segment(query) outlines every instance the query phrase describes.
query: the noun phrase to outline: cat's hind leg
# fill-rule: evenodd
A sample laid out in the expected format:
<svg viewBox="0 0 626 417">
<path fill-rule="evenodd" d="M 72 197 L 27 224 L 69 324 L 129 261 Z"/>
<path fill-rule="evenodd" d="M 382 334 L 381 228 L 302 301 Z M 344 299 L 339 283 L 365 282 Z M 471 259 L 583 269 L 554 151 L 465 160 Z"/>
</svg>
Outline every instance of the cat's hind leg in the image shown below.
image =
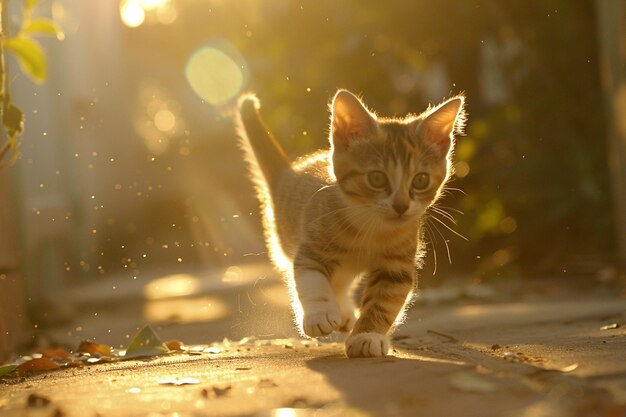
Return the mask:
<svg viewBox="0 0 626 417">
<path fill-rule="evenodd" d="M 409 294 L 414 287 L 414 272 L 411 268 L 398 271 L 378 270 L 372 272 L 367 278 L 366 286 L 364 291 L 360 317 L 357 321 L 352 332 L 346 341 L 346 353 L 348 357 L 376 357 L 386 355 L 389 349 L 389 339 L 387 334 L 392 327 L 398 315 L 402 310 Z"/>
<path fill-rule="evenodd" d="M 339 306 L 341 317 L 341 324 L 337 330 L 341 332 L 350 332 L 353 328 L 356 321 L 355 308 L 351 292 L 354 280 L 359 276 L 358 271 L 351 268 L 343 267 L 339 267 L 334 273 L 332 277 L 331 284 L 335 297 Z"/>
</svg>

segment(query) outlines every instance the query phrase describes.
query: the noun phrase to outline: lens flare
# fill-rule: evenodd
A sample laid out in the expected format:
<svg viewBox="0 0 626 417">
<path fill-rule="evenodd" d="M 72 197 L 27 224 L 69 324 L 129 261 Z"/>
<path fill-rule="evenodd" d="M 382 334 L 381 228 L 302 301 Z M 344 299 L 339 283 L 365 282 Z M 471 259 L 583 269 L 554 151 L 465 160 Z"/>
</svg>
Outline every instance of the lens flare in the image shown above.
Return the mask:
<svg viewBox="0 0 626 417">
<path fill-rule="evenodd" d="M 135 28 L 139 26 L 144 22 L 146 17 L 144 9 L 136 0 L 126 0 L 121 4 L 120 9 L 120 15 L 122 20 L 125 25 L 131 28 Z"/>
<path fill-rule="evenodd" d="M 247 74 L 245 70 L 246 66 L 240 54 L 229 44 L 223 43 L 204 46 L 196 50 L 188 60 L 185 71 L 186 77 L 193 90 L 205 101 L 215 106 L 223 105 L 238 96 L 246 82 Z"/>
</svg>

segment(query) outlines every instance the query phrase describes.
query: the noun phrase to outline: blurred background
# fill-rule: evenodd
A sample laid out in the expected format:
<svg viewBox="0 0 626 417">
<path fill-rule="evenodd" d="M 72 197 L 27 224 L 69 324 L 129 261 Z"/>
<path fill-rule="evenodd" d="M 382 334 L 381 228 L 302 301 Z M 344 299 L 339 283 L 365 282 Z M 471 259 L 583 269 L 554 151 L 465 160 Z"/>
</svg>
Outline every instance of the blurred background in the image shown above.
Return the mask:
<svg viewBox="0 0 626 417">
<path fill-rule="evenodd" d="M 259 304 L 284 310 L 286 303 L 280 284 L 268 264 L 261 231 L 259 212 L 235 138 L 231 117 L 233 102 L 242 91 L 255 91 L 262 100 L 264 116 L 286 151 L 295 157 L 327 145 L 328 102 L 339 86 L 363 95 L 365 102 L 383 116 L 417 113 L 451 95 L 465 92 L 470 123 L 456 146 L 456 174 L 444 203 L 457 225 L 442 217 L 428 238 L 430 251 L 421 279 L 421 288 L 438 287 L 453 279 L 479 283 L 538 281 L 546 277 L 579 278 L 595 283 L 617 279 L 626 259 L 626 173 L 625 5 L 620 1 L 506 1 L 485 0 L 376 2 L 340 1 L 293 2 L 285 0 L 41 0 L 33 13 L 52 19 L 63 31 L 63 39 L 40 38 L 49 65 L 45 84 L 34 84 L 11 56 L 6 69 L 13 100 L 25 113 L 25 129 L 16 163 L 1 170 L 0 293 L 5 292 L 0 318 L 8 344 L 24 321 L 35 327 L 57 325 L 80 315 L 80 325 L 72 324 L 64 334 L 82 337 L 99 322 L 116 341 L 125 333 L 98 316 L 99 306 L 114 306 L 120 317 L 135 316 L 137 321 L 198 323 L 197 340 L 208 337 L 207 324 L 219 317 L 236 318 L 222 334 L 271 332 L 272 320 L 259 319 L 255 309 Z M 22 0 L 5 1 L 5 32 L 15 30 L 22 17 Z M 264 290 L 256 299 L 243 289 L 259 286 Z"/>
</svg>

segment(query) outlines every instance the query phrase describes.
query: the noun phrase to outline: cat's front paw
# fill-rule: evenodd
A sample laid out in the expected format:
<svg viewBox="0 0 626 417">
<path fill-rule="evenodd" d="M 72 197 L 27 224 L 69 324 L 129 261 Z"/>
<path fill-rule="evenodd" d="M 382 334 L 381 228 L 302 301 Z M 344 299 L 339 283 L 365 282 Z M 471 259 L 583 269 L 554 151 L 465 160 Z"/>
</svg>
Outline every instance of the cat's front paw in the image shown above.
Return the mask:
<svg viewBox="0 0 626 417">
<path fill-rule="evenodd" d="M 342 312 L 341 323 L 341 324 L 337 330 L 340 332 L 342 332 L 346 333 L 351 332 L 356 322 L 356 318 L 353 310 L 348 312 Z"/>
<path fill-rule="evenodd" d="M 379 357 L 387 355 L 389 348 L 389 341 L 387 335 L 376 333 L 357 333 L 359 334 L 352 335 L 347 339 L 345 345 L 346 349 L 346 353 L 349 358 L 366 357 Z"/>
<path fill-rule="evenodd" d="M 338 329 L 342 322 L 341 314 L 337 305 L 330 303 L 325 303 L 318 305 L 310 306 L 304 309 L 303 329 L 305 334 L 310 337 L 318 337 L 327 335 Z"/>
</svg>

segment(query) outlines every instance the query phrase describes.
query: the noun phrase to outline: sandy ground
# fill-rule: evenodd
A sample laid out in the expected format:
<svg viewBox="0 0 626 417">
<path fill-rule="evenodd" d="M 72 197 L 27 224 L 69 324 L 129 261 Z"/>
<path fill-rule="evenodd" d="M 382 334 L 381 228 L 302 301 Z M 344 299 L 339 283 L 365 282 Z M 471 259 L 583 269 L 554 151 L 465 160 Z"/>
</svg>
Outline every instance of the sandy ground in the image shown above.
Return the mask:
<svg viewBox="0 0 626 417">
<path fill-rule="evenodd" d="M 525 299 L 455 300 L 430 305 L 417 303 L 394 337 L 394 349 L 387 358 L 346 360 L 339 338 L 319 342 L 296 339 L 283 303 L 261 305 L 258 291 L 271 295 L 272 284 L 261 290 L 257 282 L 244 290 L 254 307 L 248 312 L 241 302 L 242 286 L 219 294 L 225 305 L 239 309 L 212 323 L 173 323 L 156 327 L 164 339 L 176 336 L 188 343 L 214 343 L 211 352 L 182 352 L 141 360 L 109 363 L 0 380 L 0 416 L 172 416 L 262 416 L 285 417 L 318 416 L 499 416 L 507 417 L 580 416 L 626 417 L 626 300 L 613 291 L 579 291 L 564 297 L 545 296 Z M 80 322 L 84 330 L 76 334 L 76 323 L 52 331 L 53 336 L 70 344 L 90 331 L 99 333 L 99 341 L 116 340 L 135 325 L 132 312 L 117 308 L 107 312 L 98 308 L 107 325 L 98 327 L 91 319 Z M 264 324 L 269 333 L 237 342 L 234 338 Z M 27 407 L 27 398 L 32 393 L 51 399 L 49 406 Z M 159 383 L 163 378 L 195 378 L 192 384 L 176 386 Z M 232 338 L 221 342 L 224 335 Z"/>
</svg>

